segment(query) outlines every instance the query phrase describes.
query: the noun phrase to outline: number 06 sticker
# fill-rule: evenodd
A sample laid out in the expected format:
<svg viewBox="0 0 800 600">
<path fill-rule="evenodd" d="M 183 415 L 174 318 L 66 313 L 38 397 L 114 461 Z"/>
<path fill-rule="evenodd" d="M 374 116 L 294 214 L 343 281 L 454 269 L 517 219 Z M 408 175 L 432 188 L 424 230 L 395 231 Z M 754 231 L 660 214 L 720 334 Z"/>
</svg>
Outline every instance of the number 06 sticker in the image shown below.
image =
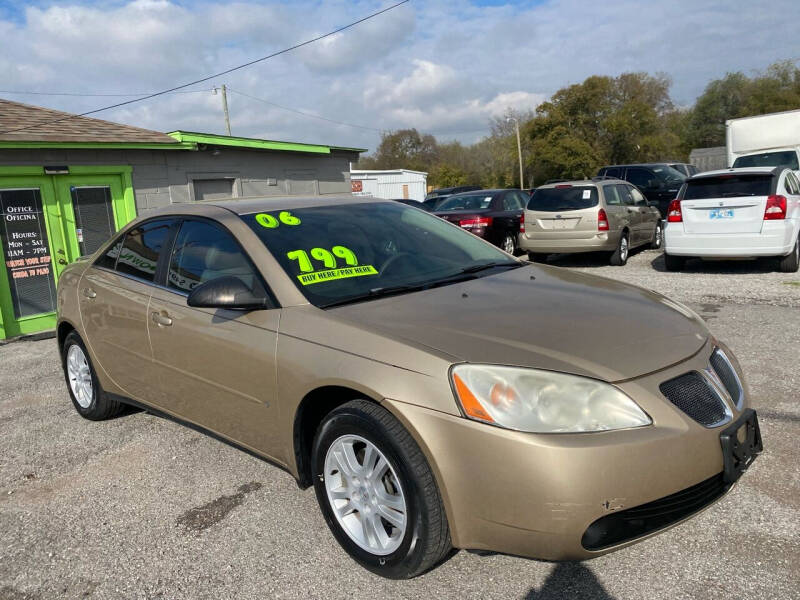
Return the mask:
<svg viewBox="0 0 800 600">
<path fill-rule="evenodd" d="M 281 211 L 279 214 L 277 219 L 272 214 L 266 213 L 260 213 L 256 215 L 255 219 L 261 226 L 270 229 L 278 228 L 280 224 L 295 226 L 301 224 L 301 220 L 297 217 L 293 216 L 289 211 Z"/>
</svg>

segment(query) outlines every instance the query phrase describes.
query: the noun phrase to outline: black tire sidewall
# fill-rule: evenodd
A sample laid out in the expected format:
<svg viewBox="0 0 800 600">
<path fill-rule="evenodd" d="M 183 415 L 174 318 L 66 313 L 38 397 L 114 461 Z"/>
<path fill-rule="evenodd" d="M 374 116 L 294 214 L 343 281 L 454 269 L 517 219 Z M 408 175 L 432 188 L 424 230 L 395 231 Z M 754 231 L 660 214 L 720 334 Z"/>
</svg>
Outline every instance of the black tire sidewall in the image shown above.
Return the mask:
<svg viewBox="0 0 800 600">
<path fill-rule="evenodd" d="M 96 375 L 95 369 L 90 356 L 81 338 L 77 333 L 73 331 L 66 336 L 62 351 L 62 363 L 65 380 L 70 398 L 76 410 L 83 416 L 91 419 L 94 414 L 98 411 L 98 402 L 101 392 L 100 385 Z M 92 380 L 92 400 L 89 406 L 85 408 L 80 405 L 74 395 L 70 383 L 67 368 L 67 359 L 69 348 L 74 345 L 79 346 L 84 354 L 88 363 Z"/>
<path fill-rule="evenodd" d="M 421 561 L 424 549 L 419 546 L 423 533 L 426 508 L 421 500 L 421 492 L 415 475 L 408 467 L 408 461 L 400 447 L 380 422 L 362 414 L 346 411 L 336 411 L 322 423 L 316 435 L 312 452 L 311 466 L 316 496 L 324 518 L 338 542 L 356 561 L 369 570 L 384 577 L 393 578 L 404 578 Z M 322 478 L 327 450 L 334 441 L 344 435 L 357 435 L 371 441 L 384 455 L 400 480 L 407 506 L 407 527 L 402 544 L 394 553 L 384 556 L 378 556 L 364 550 L 353 541 L 337 521 L 329 502 L 324 482 Z"/>
</svg>

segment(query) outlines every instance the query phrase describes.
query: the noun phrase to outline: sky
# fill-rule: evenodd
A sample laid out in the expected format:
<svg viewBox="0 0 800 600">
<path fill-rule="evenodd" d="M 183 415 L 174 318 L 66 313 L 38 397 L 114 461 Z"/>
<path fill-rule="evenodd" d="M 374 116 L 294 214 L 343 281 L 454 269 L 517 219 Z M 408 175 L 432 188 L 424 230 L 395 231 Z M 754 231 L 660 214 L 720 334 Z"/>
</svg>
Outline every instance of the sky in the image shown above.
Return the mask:
<svg viewBox="0 0 800 600">
<path fill-rule="evenodd" d="M 226 83 L 233 135 L 375 149 L 382 131 L 413 127 L 444 140 L 476 141 L 489 133 L 489 121 L 510 109 L 529 111 L 560 88 L 595 74 L 614 76 L 629 71 L 664 72 L 672 78 L 672 99 L 680 106 L 690 106 L 709 81 L 733 70 L 752 75 L 779 59 L 800 59 L 800 3 L 796 0 L 772 0 L 765 11 L 756 2 L 736 0 L 541 0 L 516 2 L 497 0 L 414 0 L 325 40 L 185 90 L 93 115 L 100 118 L 162 131 L 183 130 L 225 133 L 221 96 L 211 89 Z M 137 94 L 158 91 L 215 73 L 320 35 L 395 3 L 381 0 L 277 1 L 105 0 L 61 2 L 0 0 L 0 97 L 71 112 L 83 112 L 130 99 L 116 96 L 84 97 L 79 94 Z M 18 91 L 78 94 L 61 96 L 9 93 Z"/>
</svg>

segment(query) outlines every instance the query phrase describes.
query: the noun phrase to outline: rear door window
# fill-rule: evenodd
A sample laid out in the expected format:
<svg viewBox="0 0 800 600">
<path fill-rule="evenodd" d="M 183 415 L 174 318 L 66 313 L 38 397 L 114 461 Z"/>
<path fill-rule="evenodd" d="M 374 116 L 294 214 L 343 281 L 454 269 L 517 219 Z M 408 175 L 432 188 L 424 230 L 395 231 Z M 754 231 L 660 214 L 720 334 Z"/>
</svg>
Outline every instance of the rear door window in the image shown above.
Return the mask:
<svg viewBox="0 0 800 600">
<path fill-rule="evenodd" d="M 759 175 L 753 174 L 751 175 L 725 175 L 689 180 L 686 184 L 683 199 L 690 200 L 699 199 L 753 196 L 767 196 L 771 193 L 772 181 L 772 174 Z"/>
<path fill-rule="evenodd" d="M 222 277 L 231 276 L 240 279 L 247 287 L 255 292 L 263 295 L 264 290 L 254 266 L 230 233 L 215 225 L 204 221 L 187 220 L 182 225 L 176 238 L 167 276 L 167 287 L 180 293 L 189 293 L 200 284 Z"/>
<path fill-rule="evenodd" d="M 618 178 L 622 178 L 622 169 L 618 167 L 612 167 L 601 170 L 602 171 L 599 175 L 610 177 Z"/>
<path fill-rule="evenodd" d="M 603 191 L 607 206 L 618 206 L 622 204 L 622 200 L 620 196 L 618 188 L 622 186 L 612 185 L 604 186 Z"/>
<path fill-rule="evenodd" d="M 641 168 L 628 168 L 625 179 L 634 185 L 640 188 L 645 188 L 652 187 L 652 182 L 656 179 L 655 174 L 647 169 Z"/>
<path fill-rule="evenodd" d="M 646 199 L 640 191 L 634 187 L 630 186 L 624 186 L 629 194 L 633 202 L 633 205 L 636 206 L 641 207 L 646 205 Z"/>
<path fill-rule="evenodd" d="M 596 186 L 557 186 L 553 188 L 541 188 L 535 191 L 528 204 L 528 210 L 552 212 L 574 210 L 581 210 L 598 205 L 598 192 Z"/>
<path fill-rule="evenodd" d="M 127 231 L 116 262 L 116 271 L 149 282 L 154 282 L 158 261 L 164 246 L 170 236 L 171 229 L 176 222 L 172 219 L 162 219 L 143 223 Z"/>
</svg>

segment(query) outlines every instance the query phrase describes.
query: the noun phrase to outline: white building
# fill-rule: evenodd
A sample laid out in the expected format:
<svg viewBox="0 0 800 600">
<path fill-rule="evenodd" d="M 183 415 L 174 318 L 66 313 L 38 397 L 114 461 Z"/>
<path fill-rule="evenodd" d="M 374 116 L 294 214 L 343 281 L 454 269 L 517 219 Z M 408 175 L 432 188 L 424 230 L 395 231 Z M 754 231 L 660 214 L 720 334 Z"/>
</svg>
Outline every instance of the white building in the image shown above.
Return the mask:
<svg viewBox="0 0 800 600">
<path fill-rule="evenodd" d="M 427 173 L 403 169 L 381 170 L 355 170 L 351 167 L 350 171 L 352 190 L 354 195 L 370 196 L 385 199 L 410 199 L 421 201 L 425 198 L 427 191 Z"/>
</svg>

